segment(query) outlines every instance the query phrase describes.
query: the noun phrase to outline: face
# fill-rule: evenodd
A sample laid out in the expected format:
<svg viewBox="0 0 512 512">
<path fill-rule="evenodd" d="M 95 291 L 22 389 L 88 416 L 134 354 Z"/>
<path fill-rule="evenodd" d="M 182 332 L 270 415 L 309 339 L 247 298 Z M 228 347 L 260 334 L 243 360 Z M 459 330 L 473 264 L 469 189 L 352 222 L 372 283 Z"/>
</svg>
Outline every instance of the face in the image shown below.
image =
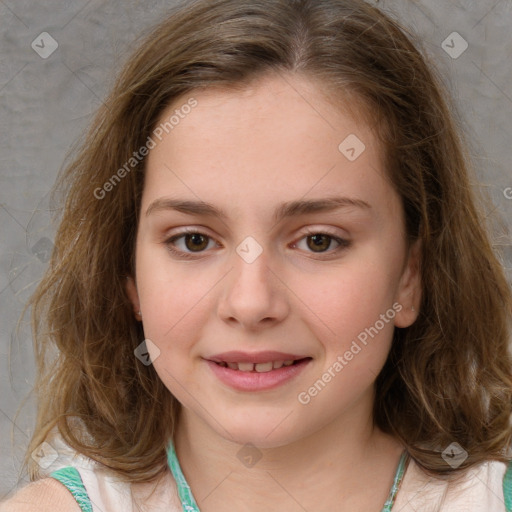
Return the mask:
<svg viewBox="0 0 512 512">
<path fill-rule="evenodd" d="M 148 156 L 136 247 L 136 274 L 127 287 L 135 311 L 141 310 L 145 337 L 151 341 L 154 368 L 168 389 L 182 403 L 184 415 L 228 440 L 265 447 L 282 446 L 318 431 L 334 421 L 347 422 L 356 414 L 370 415 L 373 396 L 373 384 L 386 359 L 395 326 L 406 327 L 414 321 L 420 298 L 416 250 L 409 251 L 405 239 L 403 215 L 399 198 L 386 177 L 382 162 L 382 152 L 370 128 L 328 103 L 315 83 L 294 75 L 286 78 L 267 77 L 240 92 L 209 89 L 179 99 L 161 115 L 163 123 L 192 96 L 198 104 L 159 137 Z"/>
</svg>

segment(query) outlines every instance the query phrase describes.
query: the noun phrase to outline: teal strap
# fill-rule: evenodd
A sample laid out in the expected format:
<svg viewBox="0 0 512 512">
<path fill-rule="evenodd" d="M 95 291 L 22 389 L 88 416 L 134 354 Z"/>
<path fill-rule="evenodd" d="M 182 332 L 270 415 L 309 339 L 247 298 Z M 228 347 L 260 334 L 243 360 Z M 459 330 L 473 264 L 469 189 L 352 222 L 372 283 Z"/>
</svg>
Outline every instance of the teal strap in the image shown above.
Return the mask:
<svg viewBox="0 0 512 512">
<path fill-rule="evenodd" d="M 167 452 L 168 463 L 175 480 L 177 484 L 178 492 L 183 509 L 183 512 L 200 512 L 193 496 L 190 488 L 184 476 L 178 461 L 177 455 L 172 440 L 169 444 Z"/>
<path fill-rule="evenodd" d="M 187 482 L 180 467 L 172 440 L 168 445 L 167 456 L 169 466 L 177 484 L 178 492 L 183 508 L 183 512 L 200 512 L 191 491 L 190 487 Z M 381 512 L 390 512 L 393 505 L 402 480 L 405 472 L 406 463 L 408 458 L 408 453 L 404 451 L 401 457 L 395 474 L 394 481 L 387 500 Z"/>
<path fill-rule="evenodd" d="M 49 476 L 61 482 L 71 493 L 77 502 L 83 512 L 93 512 L 92 504 L 91 503 L 86 490 L 83 484 L 79 471 L 73 467 L 65 467 L 51 473 Z"/>
<path fill-rule="evenodd" d="M 506 512 L 512 512 L 512 461 L 509 461 L 508 465 L 503 481 L 503 487 L 504 497 Z"/>
<path fill-rule="evenodd" d="M 404 451 L 401 456 L 395 475 L 393 484 L 388 497 L 381 512 L 391 512 L 394 503 L 404 475 L 405 471 L 406 464 L 408 457 L 407 451 Z"/>
</svg>

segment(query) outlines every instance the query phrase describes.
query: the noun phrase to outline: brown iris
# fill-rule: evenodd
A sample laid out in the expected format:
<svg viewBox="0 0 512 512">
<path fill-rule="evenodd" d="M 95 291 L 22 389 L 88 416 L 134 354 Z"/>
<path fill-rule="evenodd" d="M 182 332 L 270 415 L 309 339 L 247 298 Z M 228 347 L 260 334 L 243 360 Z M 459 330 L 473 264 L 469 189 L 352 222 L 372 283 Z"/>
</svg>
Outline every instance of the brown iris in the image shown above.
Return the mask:
<svg viewBox="0 0 512 512">
<path fill-rule="evenodd" d="M 321 252 L 329 248 L 331 242 L 331 238 L 329 235 L 321 234 L 316 234 L 307 237 L 308 243 L 308 247 L 314 251 L 317 252 Z M 319 251 L 316 250 L 320 249 Z M 312 243 L 309 242 L 312 241 Z"/>
<path fill-rule="evenodd" d="M 194 233 L 185 235 L 185 244 L 188 250 L 197 252 L 202 250 L 206 248 L 208 244 L 208 237 L 204 235 L 197 233 Z M 193 244 L 189 244 L 190 241 Z"/>
</svg>

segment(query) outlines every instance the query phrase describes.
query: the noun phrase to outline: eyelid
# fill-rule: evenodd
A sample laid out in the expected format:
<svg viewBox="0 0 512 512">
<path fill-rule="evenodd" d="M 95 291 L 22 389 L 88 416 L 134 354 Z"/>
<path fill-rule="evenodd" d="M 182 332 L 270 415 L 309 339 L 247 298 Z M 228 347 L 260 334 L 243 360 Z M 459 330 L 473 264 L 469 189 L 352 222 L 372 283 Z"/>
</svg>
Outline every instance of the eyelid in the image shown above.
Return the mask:
<svg viewBox="0 0 512 512">
<path fill-rule="evenodd" d="M 329 235 L 333 238 L 339 238 L 339 239 L 343 238 L 343 235 L 338 234 L 340 233 L 335 232 L 333 228 L 319 227 L 315 227 L 307 226 L 304 231 L 301 232 L 301 238 L 308 235 L 321 234 Z"/>
</svg>

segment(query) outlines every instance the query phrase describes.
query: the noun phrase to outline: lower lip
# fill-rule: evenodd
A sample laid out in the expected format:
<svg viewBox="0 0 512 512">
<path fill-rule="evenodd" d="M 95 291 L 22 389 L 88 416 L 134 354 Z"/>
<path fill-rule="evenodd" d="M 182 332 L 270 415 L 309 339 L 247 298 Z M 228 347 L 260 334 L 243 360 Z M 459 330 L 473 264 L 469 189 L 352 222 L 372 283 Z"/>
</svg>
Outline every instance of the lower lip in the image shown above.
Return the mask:
<svg viewBox="0 0 512 512">
<path fill-rule="evenodd" d="M 275 388 L 290 380 L 304 370 L 304 369 L 311 361 L 311 359 L 303 359 L 295 364 L 266 372 L 246 372 L 232 369 L 228 367 L 224 367 L 212 361 L 206 360 L 215 375 L 225 384 L 239 391 L 262 391 Z"/>
</svg>

